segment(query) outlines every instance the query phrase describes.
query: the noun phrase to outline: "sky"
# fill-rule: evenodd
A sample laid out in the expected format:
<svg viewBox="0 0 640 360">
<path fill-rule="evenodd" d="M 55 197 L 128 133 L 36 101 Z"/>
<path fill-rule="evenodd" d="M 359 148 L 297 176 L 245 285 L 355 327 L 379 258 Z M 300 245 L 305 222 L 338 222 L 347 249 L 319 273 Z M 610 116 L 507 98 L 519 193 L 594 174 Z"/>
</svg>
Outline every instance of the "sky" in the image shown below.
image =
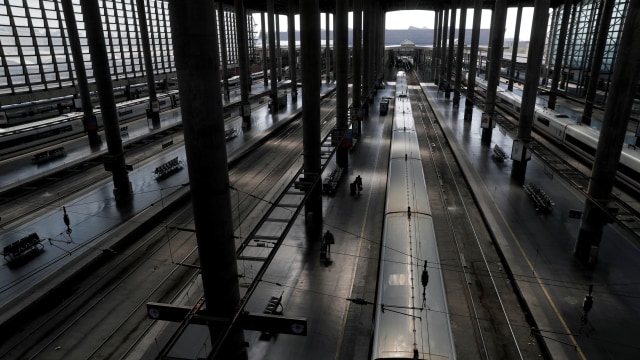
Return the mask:
<svg viewBox="0 0 640 360">
<path fill-rule="evenodd" d="M 386 13 L 386 29 L 407 29 L 411 26 L 421 28 L 425 27 L 433 29 L 434 25 L 434 17 L 433 12 L 429 11 L 415 10 L 404 10 Z M 520 41 L 526 41 L 530 38 L 531 23 L 533 16 L 533 8 L 529 7 L 523 8 L 522 22 L 520 32 Z M 513 38 L 516 25 L 515 23 L 517 10 L 516 8 L 508 8 L 505 38 Z M 481 28 L 490 28 L 491 20 L 491 10 L 483 10 Z M 466 29 L 472 29 L 473 11 L 469 10 L 467 13 Z M 280 23 L 280 31 L 283 32 L 287 30 L 287 23 L 286 16 L 281 16 Z M 254 14 L 254 18 L 259 28 L 260 20 L 260 14 Z M 325 28 L 325 15 L 321 13 L 321 27 Z M 353 27 L 352 17 L 350 13 L 349 18 L 349 28 Z M 299 29 L 299 19 L 296 15 L 296 28 Z M 330 20 L 330 29 L 332 30 L 333 17 L 331 15 Z M 457 20 L 459 24 L 460 12 L 458 9 Z"/>
</svg>

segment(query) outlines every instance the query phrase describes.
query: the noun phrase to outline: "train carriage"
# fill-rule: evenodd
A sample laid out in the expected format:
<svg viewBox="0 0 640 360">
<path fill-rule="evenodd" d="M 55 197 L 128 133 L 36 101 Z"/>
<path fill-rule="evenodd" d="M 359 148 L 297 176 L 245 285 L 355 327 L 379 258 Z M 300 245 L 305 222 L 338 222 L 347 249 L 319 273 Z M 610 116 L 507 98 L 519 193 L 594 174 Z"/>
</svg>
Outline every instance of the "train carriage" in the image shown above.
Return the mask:
<svg viewBox="0 0 640 360">
<path fill-rule="evenodd" d="M 397 76 L 396 95 L 390 153 L 382 244 L 377 289 L 372 359 L 455 359 L 455 354 L 439 257 L 418 141 L 404 72 L 400 71 Z M 428 283 L 423 287 L 423 276 L 428 276 Z"/>
</svg>

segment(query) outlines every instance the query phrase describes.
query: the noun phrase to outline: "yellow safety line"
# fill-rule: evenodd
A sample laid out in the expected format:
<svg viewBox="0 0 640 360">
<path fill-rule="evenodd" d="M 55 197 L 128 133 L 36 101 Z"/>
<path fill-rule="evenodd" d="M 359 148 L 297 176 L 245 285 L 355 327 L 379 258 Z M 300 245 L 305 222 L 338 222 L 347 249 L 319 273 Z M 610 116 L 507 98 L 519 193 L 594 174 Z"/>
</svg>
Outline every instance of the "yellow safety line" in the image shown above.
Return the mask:
<svg viewBox="0 0 640 360">
<path fill-rule="evenodd" d="M 581 359 L 586 360 L 586 357 L 569 329 L 566 322 L 560 313 L 545 287 L 542 283 L 530 261 L 517 238 L 508 223 L 505 219 L 500 209 L 496 205 L 496 208 L 500 216 L 504 221 L 508 230 L 515 242 L 522 255 L 525 259 L 529 267 L 534 275 L 537 282 L 551 306 L 556 315 L 560 321 L 571 341 L 574 345 Z M 484 188 L 485 186 L 486 194 L 490 194 L 489 190 L 484 182 L 481 183 Z"/>
</svg>

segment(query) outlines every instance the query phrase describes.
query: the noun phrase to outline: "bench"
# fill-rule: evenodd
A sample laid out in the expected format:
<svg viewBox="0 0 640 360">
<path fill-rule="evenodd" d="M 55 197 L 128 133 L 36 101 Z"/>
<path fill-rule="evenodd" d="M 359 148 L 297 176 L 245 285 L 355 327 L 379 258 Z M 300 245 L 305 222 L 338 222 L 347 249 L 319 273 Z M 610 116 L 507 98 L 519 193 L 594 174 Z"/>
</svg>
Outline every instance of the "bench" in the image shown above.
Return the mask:
<svg viewBox="0 0 640 360">
<path fill-rule="evenodd" d="M 63 146 L 55 148 L 49 150 L 43 151 L 32 156 L 32 161 L 34 164 L 38 164 L 46 162 L 57 158 L 67 156 Z"/>
<path fill-rule="evenodd" d="M 336 191 L 343 172 L 343 167 L 337 167 L 330 172 L 329 176 L 323 179 L 322 186 L 322 191 L 324 194 L 331 195 L 335 194 Z"/>
<path fill-rule="evenodd" d="M 555 202 L 552 201 L 549 196 L 536 185 L 534 184 L 523 185 L 523 188 L 533 202 L 536 210 L 539 213 L 550 213 L 555 205 Z"/>
<path fill-rule="evenodd" d="M 169 161 L 159 166 L 154 170 L 154 174 L 157 179 L 162 179 L 166 178 L 175 173 L 183 168 L 182 163 L 182 159 L 181 161 L 177 156 Z"/>
<path fill-rule="evenodd" d="M 503 149 L 496 144 L 493 149 L 494 156 L 495 156 L 498 161 L 504 161 L 507 157 L 507 156 Z"/>
<path fill-rule="evenodd" d="M 28 260 L 39 254 L 43 249 L 42 241 L 36 233 L 31 233 L 31 234 L 4 247 L 2 255 L 3 255 L 8 264 L 13 265 L 18 262 Z"/>
</svg>

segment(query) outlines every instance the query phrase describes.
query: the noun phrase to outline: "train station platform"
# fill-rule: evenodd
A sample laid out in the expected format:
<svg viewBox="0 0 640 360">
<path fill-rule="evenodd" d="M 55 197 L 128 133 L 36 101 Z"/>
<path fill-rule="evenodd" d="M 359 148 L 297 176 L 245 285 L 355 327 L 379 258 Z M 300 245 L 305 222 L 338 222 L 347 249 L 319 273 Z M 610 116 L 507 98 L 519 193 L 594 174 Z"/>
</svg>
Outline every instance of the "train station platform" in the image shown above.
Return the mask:
<svg viewBox="0 0 640 360">
<path fill-rule="evenodd" d="M 480 126 L 481 111 L 475 108 L 472 121 L 464 121 L 464 109 L 465 97 L 461 98 L 459 109 L 453 107 L 452 102 L 437 91 L 437 86 L 431 83 L 422 83 L 422 87 L 435 111 L 440 125 L 445 131 L 459 163 L 472 188 L 475 198 L 483 212 L 484 221 L 492 233 L 495 243 L 512 272 L 519 291 L 538 327 L 530 331 L 540 333 L 554 359 L 596 359 L 600 358 L 635 359 L 640 352 L 634 328 L 640 320 L 640 305 L 636 300 L 640 293 L 637 277 L 637 264 L 640 259 L 639 243 L 612 225 L 605 227 L 597 264 L 593 269 L 587 268 L 573 257 L 573 248 L 577 237 L 580 221 L 569 217 L 570 210 L 583 210 L 585 197 L 553 169 L 534 155 L 527 165 L 526 178 L 523 184 L 511 178 L 511 162 L 509 158 L 514 136 L 498 126 L 493 131 L 490 145 L 480 142 L 482 130 Z M 538 213 L 524 185 L 533 185 L 542 190 L 555 204 L 549 213 Z M 592 284 L 594 304 L 586 322 L 581 321 L 583 299 Z M 497 145 L 508 155 L 504 160 L 496 156 L 493 149 Z"/>
<path fill-rule="evenodd" d="M 112 193 L 113 186 L 111 176 L 101 165 L 78 171 L 90 182 L 71 185 L 63 181 L 42 188 L 32 189 L 28 200 L 9 201 L 0 206 L 0 249 L 33 233 L 37 233 L 44 247 L 42 253 L 20 266 L 10 267 L 5 262 L 0 268 L 0 324 L 10 318 L 56 286 L 60 281 L 83 268 L 121 241 L 127 241 L 127 235 L 151 219 L 170 209 L 168 204 L 187 197 L 188 172 L 182 135 L 176 132 L 167 146 L 167 139 L 150 140 L 152 145 L 141 154 L 126 153 L 127 163 L 134 165 L 129 174 L 135 196 L 128 208 L 117 208 Z M 232 115 L 225 122 L 226 127 L 237 130 L 237 136 L 227 141 L 228 162 L 233 162 L 266 138 L 277 128 L 284 125 L 301 114 L 302 106 L 301 89 L 295 104 L 290 102 L 276 113 L 269 112 L 265 99 L 257 96 L 252 103 L 252 128 L 246 131 L 242 129 L 242 118 Z M 85 137 L 64 144 L 67 156 L 48 162 L 44 167 L 31 162 L 32 154 L 26 154 L 0 162 L 0 189 L 21 186 L 37 177 L 52 177 L 63 168 L 72 166 L 88 157 L 95 157 L 98 164 L 100 155 L 106 152 L 106 144 L 99 150 L 91 149 Z M 158 131 L 149 127 L 145 118 L 128 125 L 128 133 L 122 138 L 125 145 Z M 183 169 L 163 179 L 157 179 L 159 167 L 179 160 Z M 175 109 L 161 114 L 162 127 L 181 122 L 180 109 Z M 330 96 L 335 88 L 335 84 L 322 84 L 321 97 Z M 71 220 L 68 228 L 63 221 L 63 210 Z M 51 205 L 51 198 L 59 198 Z M 157 155 L 150 158 L 149 153 Z"/>
</svg>

